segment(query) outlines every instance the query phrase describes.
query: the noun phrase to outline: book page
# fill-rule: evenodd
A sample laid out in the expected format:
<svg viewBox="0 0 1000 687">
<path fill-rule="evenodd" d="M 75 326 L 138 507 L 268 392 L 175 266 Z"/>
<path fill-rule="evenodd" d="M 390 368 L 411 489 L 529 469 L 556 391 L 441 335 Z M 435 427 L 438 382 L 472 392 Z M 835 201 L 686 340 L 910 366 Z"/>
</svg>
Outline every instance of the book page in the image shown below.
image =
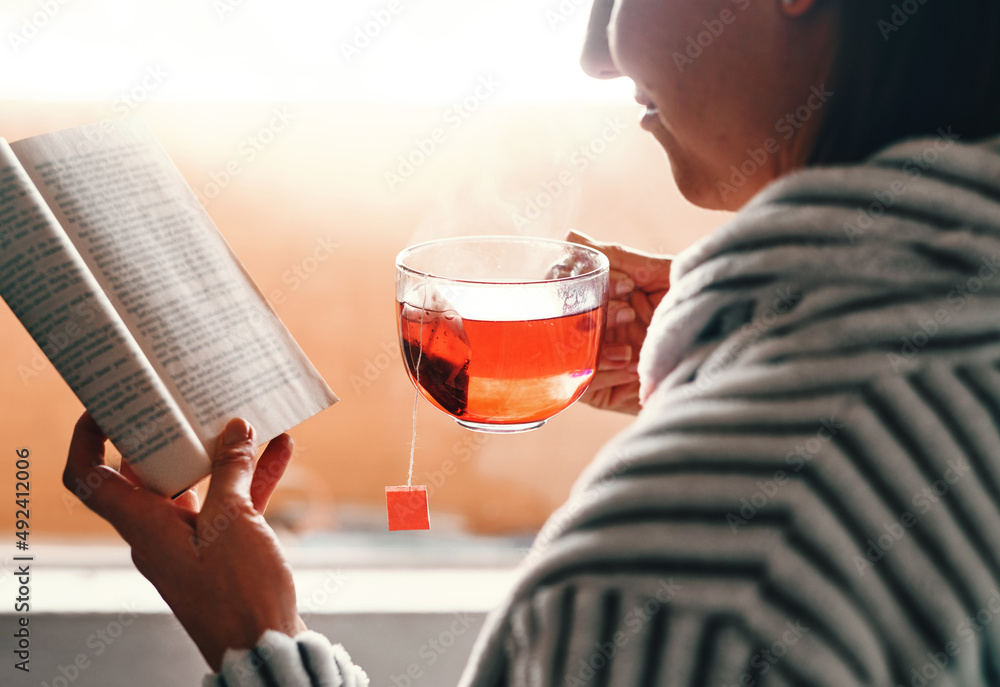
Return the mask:
<svg viewBox="0 0 1000 687">
<path fill-rule="evenodd" d="M 211 462 L 201 443 L 56 220 L 5 141 L 0 138 L 0 294 L 111 441 L 143 480 L 148 476 L 150 487 L 171 496 L 206 475 Z M 165 466 L 150 470 L 153 461 Z"/>
<path fill-rule="evenodd" d="M 211 451 L 225 424 L 233 417 L 243 417 L 254 426 L 260 443 L 268 440 L 331 405 L 337 400 L 251 280 L 171 160 L 146 127 L 134 118 L 40 135 L 11 145 L 17 155 L 158 374 L 171 392 L 206 449 Z"/>
</svg>

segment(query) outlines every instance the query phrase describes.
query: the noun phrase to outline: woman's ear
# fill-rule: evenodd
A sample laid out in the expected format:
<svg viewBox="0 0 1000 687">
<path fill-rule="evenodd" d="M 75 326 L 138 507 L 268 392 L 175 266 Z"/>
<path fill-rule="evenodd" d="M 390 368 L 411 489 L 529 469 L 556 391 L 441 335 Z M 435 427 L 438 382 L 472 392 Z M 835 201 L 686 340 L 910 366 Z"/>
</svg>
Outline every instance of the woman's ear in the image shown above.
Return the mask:
<svg viewBox="0 0 1000 687">
<path fill-rule="evenodd" d="M 817 4 L 817 0 L 777 0 L 781 12 L 786 16 L 794 18 L 802 16 L 811 10 Z"/>
</svg>

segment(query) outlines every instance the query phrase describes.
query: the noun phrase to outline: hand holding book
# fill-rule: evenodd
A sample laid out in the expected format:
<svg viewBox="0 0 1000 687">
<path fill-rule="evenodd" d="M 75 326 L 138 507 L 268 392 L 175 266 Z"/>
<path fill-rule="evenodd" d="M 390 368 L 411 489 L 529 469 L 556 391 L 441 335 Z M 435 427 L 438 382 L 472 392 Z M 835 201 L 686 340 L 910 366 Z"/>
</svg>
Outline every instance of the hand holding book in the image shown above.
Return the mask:
<svg viewBox="0 0 1000 687">
<path fill-rule="evenodd" d="M 284 434 L 271 441 L 254 467 L 256 443 L 252 428 L 244 420 L 229 421 L 212 454 L 212 481 L 203 505 L 199 510 L 197 495 L 190 489 L 172 500 L 140 488 L 105 463 L 105 436 L 86 413 L 77 422 L 63 479 L 68 489 L 81 482 L 95 487 L 83 502 L 96 513 L 110 522 L 130 546 L 137 569 L 154 585 L 198 647 L 213 671 L 218 671 L 226 648 L 252 648 L 265 630 L 276 630 L 293 636 L 307 628 L 296 611 L 295 589 L 290 569 L 275 535 L 262 516 L 267 502 L 291 455 L 291 440 Z"/>
</svg>

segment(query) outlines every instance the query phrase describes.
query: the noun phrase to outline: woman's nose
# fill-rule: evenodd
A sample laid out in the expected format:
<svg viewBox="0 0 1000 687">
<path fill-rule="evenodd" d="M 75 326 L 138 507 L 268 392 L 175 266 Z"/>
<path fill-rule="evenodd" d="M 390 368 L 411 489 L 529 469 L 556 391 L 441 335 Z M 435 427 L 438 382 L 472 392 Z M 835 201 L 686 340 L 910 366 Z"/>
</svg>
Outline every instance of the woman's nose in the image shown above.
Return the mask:
<svg viewBox="0 0 1000 687">
<path fill-rule="evenodd" d="M 610 52 L 607 31 L 615 0 L 594 0 L 590 15 L 583 49 L 580 61 L 583 71 L 594 78 L 605 79 L 615 78 L 621 75 L 613 63 Z"/>
</svg>

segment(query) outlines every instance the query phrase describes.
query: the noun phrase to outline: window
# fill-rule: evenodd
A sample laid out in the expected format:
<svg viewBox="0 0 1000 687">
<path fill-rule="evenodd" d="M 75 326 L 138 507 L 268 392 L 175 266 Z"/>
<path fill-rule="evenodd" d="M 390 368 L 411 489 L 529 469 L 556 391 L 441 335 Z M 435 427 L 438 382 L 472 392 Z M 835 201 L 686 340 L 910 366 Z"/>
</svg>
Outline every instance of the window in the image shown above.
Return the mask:
<svg viewBox="0 0 1000 687">
<path fill-rule="evenodd" d="M 375 0 L 363 3 L 262 0 L 190 0 L 165 4 L 107 0 L 91 3 L 8 2 L 0 13 L 9 55 L 0 82 L 8 101 L 0 111 L 0 135 L 12 140 L 67 126 L 135 114 L 147 119 L 257 283 L 342 402 L 294 430 L 296 457 L 269 509 L 271 521 L 295 541 L 344 545 L 384 542 L 391 548 L 431 541 L 447 550 L 452 540 L 478 534 L 505 537 L 515 552 L 565 498 L 575 477 L 603 443 L 629 419 L 577 405 L 533 433 L 491 437 L 468 432 L 424 402 L 419 405 L 415 480 L 431 489 L 432 533 L 412 536 L 385 533 L 383 487 L 406 481 L 414 391 L 401 364 L 394 319 L 394 255 L 408 244 L 440 236 L 509 232 L 560 238 L 568 228 L 658 252 L 676 252 L 720 222 L 720 216 L 696 211 L 678 196 L 661 150 L 637 126 L 630 82 L 593 82 L 579 71 L 577 59 L 588 3 L 524 0 Z M 61 487 L 60 478 L 69 435 L 81 407 L 6 307 L 1 309 L 0 436 L 8 458 L 21 446 L 32 451 L 32 533 L 41 539 L 82 541 L 114 534 Z M 0 481 L 13 483 L 13 470 L 6 470 Z"/>
</svg>

